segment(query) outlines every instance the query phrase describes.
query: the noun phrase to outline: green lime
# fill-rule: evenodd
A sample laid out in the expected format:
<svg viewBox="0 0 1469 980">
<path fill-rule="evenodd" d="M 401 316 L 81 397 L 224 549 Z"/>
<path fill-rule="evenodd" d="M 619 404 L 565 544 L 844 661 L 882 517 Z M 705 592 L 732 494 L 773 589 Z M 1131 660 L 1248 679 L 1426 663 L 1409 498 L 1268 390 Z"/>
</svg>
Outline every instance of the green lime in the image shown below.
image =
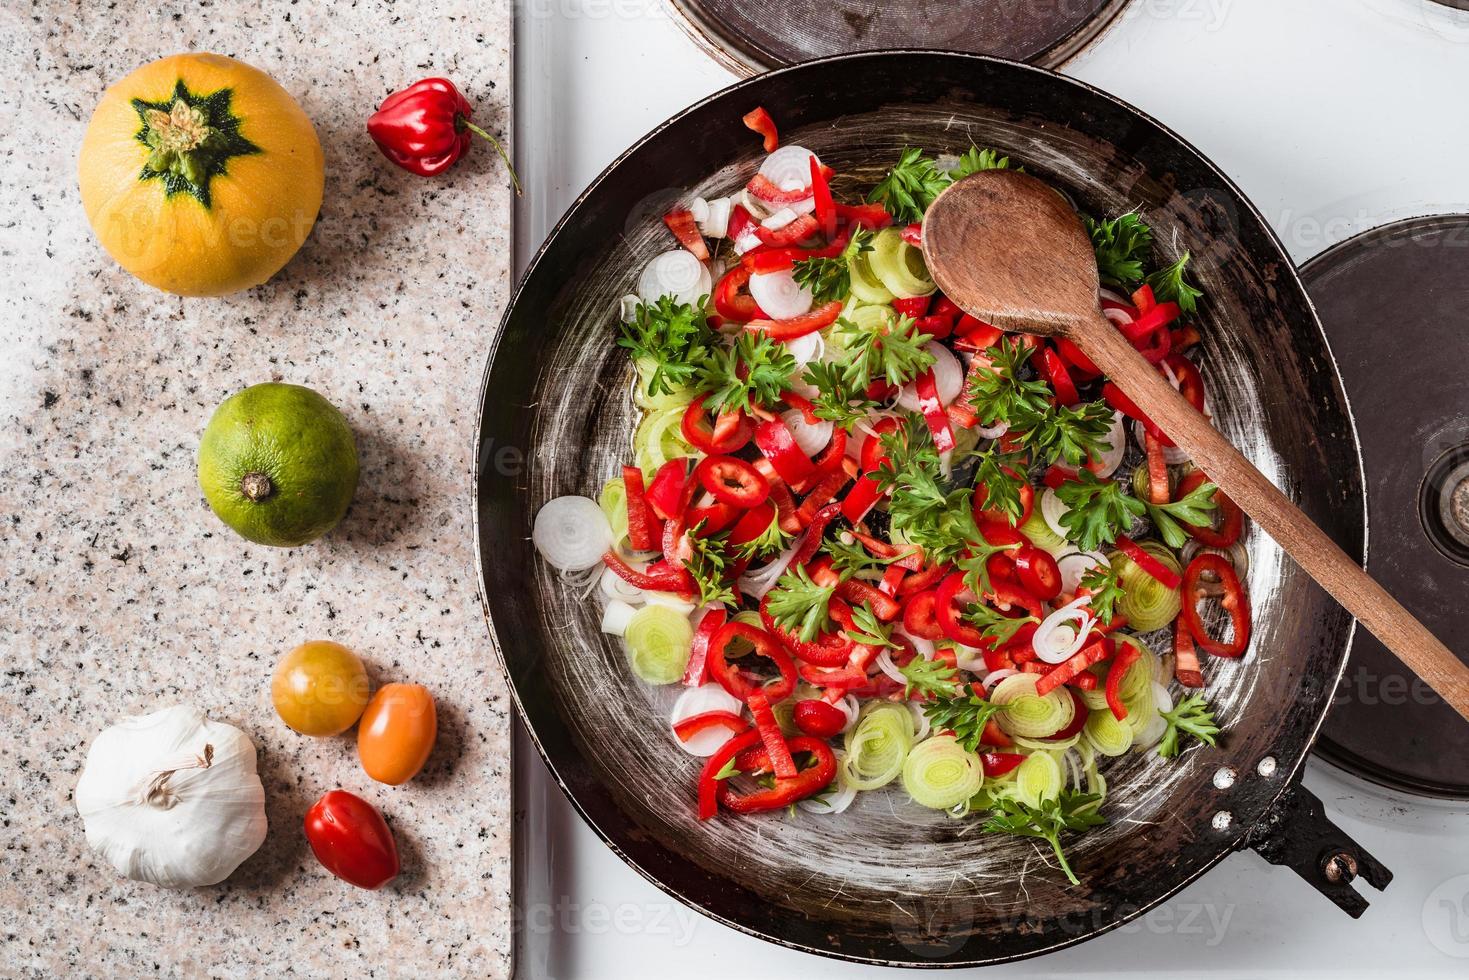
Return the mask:
<svg viewBox="0 0 1469 980">
<path fill-rule="evenodd" d="M 333 528 L 343 517 L 351 501 L 359 476 L 357 451 L 350 428 L 341 412 L 315 391 L 305 387 L 275 382 L 251 386 L 225 400 L 215 411 L 201 438 L 198 454 L 198 483 L 215 514 L 245 539 L 269 546 L 292 547 L 311 542 Z"/>
</svg>

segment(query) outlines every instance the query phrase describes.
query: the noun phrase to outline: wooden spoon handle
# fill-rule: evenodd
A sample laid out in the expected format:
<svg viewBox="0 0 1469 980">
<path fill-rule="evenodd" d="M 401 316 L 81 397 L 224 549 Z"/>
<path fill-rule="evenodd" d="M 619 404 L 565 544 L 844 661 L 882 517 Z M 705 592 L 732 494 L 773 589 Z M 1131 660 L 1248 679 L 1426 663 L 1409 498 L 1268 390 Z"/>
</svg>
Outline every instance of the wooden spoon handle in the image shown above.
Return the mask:
<svg viewBox="0 0 1469 980">
<path fill-rule="evenodd" d="M 1287 498 L 1232 445 L 1098 312 L 1095 320 L 1075 325 L 1073 340 L 1091 360 L 1237 504 L 1314 579 L 1405 664 L 1469 721 L 1469 667 L 1447 648 Z"/>
</svg>

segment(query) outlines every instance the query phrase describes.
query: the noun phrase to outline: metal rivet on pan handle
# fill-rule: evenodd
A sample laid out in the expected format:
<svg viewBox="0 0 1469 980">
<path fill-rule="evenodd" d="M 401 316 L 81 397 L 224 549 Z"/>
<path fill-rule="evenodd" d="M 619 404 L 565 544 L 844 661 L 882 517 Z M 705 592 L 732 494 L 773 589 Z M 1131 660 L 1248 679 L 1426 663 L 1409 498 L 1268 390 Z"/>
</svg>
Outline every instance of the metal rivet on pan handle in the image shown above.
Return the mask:
<svg viewBox="0 0 1469 980">
<path fill-rule="evenodd" d="M 1277 760 L 1272 756 L 1266 756 L 1260 760 L 1256 768 L 1257 773 L 1261 776 L 1268 779 L 1274 776 L 1277 770 Z"/>
<path fill-rule="evenodd" d="M 1231 766 L 1222 766 L 1217 769 L 1213 775 L 1213 784 L 1217 789 L 1225 790 L 1233 787 L 1237 779 L 1238 774 L 1236 769 Z"/>
<path fill-rule="evenodd" d="M 1215 813 L 1211 821 L 1211 825 L 1215 831 L 1225 832 L 1232 826 L 1233 818 L 1231 811 L 1221 810 Z"/>
</svg>

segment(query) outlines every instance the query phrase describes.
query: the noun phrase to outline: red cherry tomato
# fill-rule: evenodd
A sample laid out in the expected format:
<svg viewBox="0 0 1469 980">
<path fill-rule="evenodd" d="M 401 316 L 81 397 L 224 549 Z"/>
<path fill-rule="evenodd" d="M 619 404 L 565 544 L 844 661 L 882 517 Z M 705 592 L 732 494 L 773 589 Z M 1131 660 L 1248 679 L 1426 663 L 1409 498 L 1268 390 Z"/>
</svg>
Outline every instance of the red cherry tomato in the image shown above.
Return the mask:
<svg viewBox="0 0 1469 980">
<path fill-rule="evenodd" d="M 392 880 L 399 873 L 399 860 L 393 835 L 379 812 L 365 800 L 342 790 L 331 790 L 308 810 L 305 819 L 305 833 L 312 849 L 320 863 L 334 875 L 358 887 L 374 890 Z"/>
<path fill-rule="evenodd" d="M 830 738 L 841 732 L 846 725 L 847 717 L 843 711 L 820 699 L 803 699 L 795 705 L 793 716 L 794 723 L 805 734 L 820 738 Z"/>
<path fill-rule="evenodd" d="M 1018 582 L 1028 593 L 1045 602 L 1056 597 L 1060 593 L 1062 582 L 1058 566 L 1054 558 L 1048 553 L 1032 546 L 1024 546 L 1013 553 L 1014 568 Z"/>
</svg>

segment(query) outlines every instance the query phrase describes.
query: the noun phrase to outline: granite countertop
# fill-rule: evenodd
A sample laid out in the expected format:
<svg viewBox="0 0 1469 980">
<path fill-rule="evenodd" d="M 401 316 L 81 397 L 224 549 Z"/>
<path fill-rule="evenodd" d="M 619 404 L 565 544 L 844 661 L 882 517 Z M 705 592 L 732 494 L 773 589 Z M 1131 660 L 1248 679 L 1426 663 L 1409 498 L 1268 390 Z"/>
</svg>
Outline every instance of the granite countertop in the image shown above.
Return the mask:
<svg viewBox="0 0 1469 980">
<path fill-rule="evenodd" d="M 6 773 L 0 796 L 0 975 L 265 975 L 508 974 L 510 949 L 510 709 L 477 598 L 470 519 L 474 432 L 480 371 L 510 285 L 510 197 L 505 172 L 489 146 L 477 146 L 451 174 L 428 181 L 392 167 L 365 136 L 364 117 L 391 91 L 429 74 L 453 77 L 491 130 L 509 130 L 511 7 L 458 0 L 418 5 L 385 0 L 279 5 L 238 2 L 96 4 L 39 0 L 0 9 L 0 113 L 10 134 L 0 186 L 0 247 L 8 286 L 0 312 L 0 590 L 0 764 Z M 178 299 L 137 282 L 113 263 L 92 238 L 76 193 L 76 152 L 101 91 L 144 62 L 189 49 L 230 54 L 273 74 L 313 118 L 326 155 L 323 214 L 300 254 L 268 284 L 224 299 Z M 126 880 L 90 853 L 71 797 L 91 738 L 119 717 L 186 702 L 243 729 L 256 743 L 271 829 L 264 846 L 221 886 L 176 892 Z M 351 513 L 334 533 L 304 549 L 280 550 L 245 543 L 212 516 L 195 483 L 196 441 L 217 402 L 245 386 L 272 378 L 313 386 L 344 411 L 357 437 L 363 472 Z M 360 770 L 352 736 L 311 740 L 286 729 L 271 708 L 268 679 L 279 655 L 308 638 L 332 638 L 360 652 L 376 682 L 423 682 L 438 698 L 440 740 L 424 772 L 403 787 L 377 785 Z M 313 859 L 300 828 L 305 809 L 328 788 L 360 793 L 388 817 L 402 853 L 404 873 L 380 893 L 361 891 L 331 877 Z"/>
</svg>

